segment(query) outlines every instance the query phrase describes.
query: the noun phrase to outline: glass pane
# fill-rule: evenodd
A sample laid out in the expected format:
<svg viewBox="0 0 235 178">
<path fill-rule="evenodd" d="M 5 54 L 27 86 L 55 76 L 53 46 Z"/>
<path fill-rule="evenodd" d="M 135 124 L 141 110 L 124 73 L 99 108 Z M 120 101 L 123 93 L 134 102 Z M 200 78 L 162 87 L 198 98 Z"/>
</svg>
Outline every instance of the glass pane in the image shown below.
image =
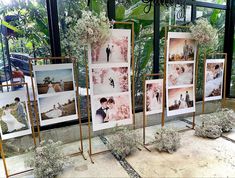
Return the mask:
<svg viewBox="0 0 235 178">
<path fill-rule="evenodd" d="M 235 35 L 234 33 L 233 46 L 233 55 L 232 70 L 231 80 L 230 89 L 230 96 L 235 97 Z"/>
<path fill-rule="evenodd" d="M 15 77 L 14 73 L 17 67 L 24 73 L 24 77 L 22 77 L 21 81 L 25 81 L 30 83 L 29 73 L 29 68 L 28 61 L 30 57 L 44 57 L 50 55 L 50 45 L 47 14 L 46 1 L 44 0 L 25 1 L 15 0 L 10 1 L 0 0 L 0 18 L 2 21 L 1 28 L 2 32 L 1 35 L 0 56 L 1 78 L 0 82 L 5 82 L 10 83 L 14 81 Z"/>
<path fill-rule="evenodd" d="M 137 108 L 142 108 L 142 104 L 143 98 L 142 100 L 143 88 L 143 75 L 152 73 L 153 67 L 153 6 L 152 8 L 148 14 L 144 14 L 144 9 L 146 5 L 144 4 L 139 0 L 127 1 L 123 1 L 117 0 L 116 3 L 116 20 L 119 21 L 128 21 L 128 19 L 135 19 L 134 23 L 135 29 L 135 47 L 134 51 L 135 69 L 135 104 Z M 122 26 L 126 28 L 130 29 L 130 25 L 129 27 Z"/>
<path fill-rule="evenodd" d="M 212 26 L 218 30 L 219 40 L 218 48 L 217 48 L 216 52 L 223 52 L 224 44 L 224 40 L 225 22 L 225 16 L 226 14 L 224 10 L 215 9 L 209 8 L 197 7 L 197 11 L 196 15 L 197 19 L 200 18 L 206 18 L 210 22 Z M 202 96 L 202 89 L 203 83 L 202 85 L 203 73 L 203 61 L 204 55 L 202 51 L 201 50 L 199 59 L 198 78 L 198 86 L 197 91 L 198 93 L 197 95 L 200 99 Z"/>
<path fill-rule="evenodd" d="M 70 24 L 76 23 L 76 19 L 80 18 L 83 10 L 87 10 L 90 8 L 94 12 L 99 13 L 104 11 L 105 13 L 107 10 L 107 0 L 91 0 L 90 2 L 90 6 L 89 8 L 88 5 L 88 0 L 70 0 L 68 4 L 68 0 L 57 0 L 58 12 L 58 18 L 59 22 L 60 34 L 61 46 L 62 56 L 73 56 L 77 58 L 78 58 L 79 72 L 79 76 L 83 76 L 79 78 L 80 95 L 81 103 L 81 108 L 82 118 L 85 118 L 87 115 L 86 108 L 87 110 L 86 103 L 86 79 L 85 81 L 86 72 L 84 58 L 84 50 L 80 48 L 78 46 L 74 48 L 73 45 L 69 45 L 72 44 L 77 43 L 77 41 L 69 41 L 66 36 L 69 32 L 69 28 L 66 23 L 66 20 L 70 18 L 71 19 Z"/>
<path fill-rule="evenodd" d="M 226 5 L 226 0 L 198 0 L 198 1 L 210 3 L 219 4 Z"/>
</svg>

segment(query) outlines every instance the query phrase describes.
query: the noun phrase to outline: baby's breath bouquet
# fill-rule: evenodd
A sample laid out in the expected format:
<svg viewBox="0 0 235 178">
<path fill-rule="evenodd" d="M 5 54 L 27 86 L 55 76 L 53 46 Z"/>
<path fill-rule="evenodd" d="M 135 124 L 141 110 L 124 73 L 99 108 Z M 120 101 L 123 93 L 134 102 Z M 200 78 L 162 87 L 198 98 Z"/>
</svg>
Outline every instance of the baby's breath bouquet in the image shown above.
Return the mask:
<svg viewBox="0 0 235 178">
<path fill-rule="evenodd" d="M 140 138 L 138 134 L 134 131 L 122 126 L 116 126 L 114 130 L 115 132 L 115 134 L 111 135 L 109 139 L 110 143 L 109 141 L 108 147 L 117 155 L 119 159 L 123 159 L 137 149 L 140 140 L 138 139 Z"/>
<path fill-rule="evenodd" d="M 155 134 L 155 146 L 158 151 L 163 151 L 171 153 L 175 152 L 180 146 L 180 136 L 177 130 L 173 128 L 163 128 L 165 127 L 157 129 L 157 130 Z"/>
<path fill-rule="evenodd" d="M 100 43 L 104 43 L 109 38 L 110 34 L 110 25 L 109 20 L 106 16 L 104 11 L 99 14 L 89 11 L 82 11 L 82 15 L 81 18 L 77 17 L 72 17 L 68 16 L 65 20 L 66 23 L 68 27 L 67 38 L 69 38 L 68 42 L 71 42 L 72 45 L 83 45 Z"/>
<path fill-rule="evenodd" d="M 49 142 L 42 141 L 38 147 L 33 150 L 33 155 L 30 155 L 30 159 L 26 160 L 26 165 L 31 167 L 34 169 L 34 173 L 35 177 L 40 178 L 45 178 L 45 177 L 49 178 L 53 178 L 62 173 L 64 167 L 70 164 L 70 162 L 66 156 L 62 153 L 60 148 L 61 142 L 54 142 L 51 140 L 47 141 Z"/>
<path fill-rule="evenodd" d="M 209 49 L 214 49 L 217 47 L 218 43 L 218 33 L 217 29 L 213 28 L 212 26 L 207 19 L 203 18 L 201 18 L 197 20 L 195 24 L 193 24 L 190 28 L 190 30 L 192 33 L 193 38 L 201 45 L 201 47 Z"/>
</svg>

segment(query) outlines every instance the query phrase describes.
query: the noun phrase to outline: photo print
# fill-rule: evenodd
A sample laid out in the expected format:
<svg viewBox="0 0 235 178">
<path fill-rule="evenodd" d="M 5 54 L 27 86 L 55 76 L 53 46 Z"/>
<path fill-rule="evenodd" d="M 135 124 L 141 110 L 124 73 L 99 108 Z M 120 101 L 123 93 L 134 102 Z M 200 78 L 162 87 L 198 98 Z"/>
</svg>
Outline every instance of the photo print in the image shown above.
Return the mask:
<svg viewBox="0 0 235 178">
<path fill-rule="evenodd" d="M 93 64 L 97 64 L 120 63 L 129 63 L 130 61 L 130 46 L 131 34 L 131 30 L 121 29 L 112 29 L 111 32 L 111 36 L 107 41 L 106 43 L 102 45 L 102 46 L 98 43 L 92 46 L 91 47 L 91 61 L 89 61 Z"/>
<path fill-rule="evenodd" d="M 48 65 L 42 65 L 34 66 L 34 73 L 36 85 L 37 92 L 38 95 L 45 94 L 52 94 L 60 92 L 70 91 L 74 90 L 74 83 L 73 64 L 52 64 Z"/>
<path fill-rule="evenodd" d="M 39 108 L 40 122 L 42 126 L 57 123 L 63 122 L 71 120 L 77 119 L 77 112 L 75 92 L 71 91 L 69 92 L 63 93 L 59 93 L 52 96 L 44 97 L 40 97 L 39 100 L 38 104 Z"/>
<path fill-rule="evenodd" d="M 117 93 L 116 95 L 99 97 L 94 97 L 94 102 L 92 106 L 93 129 L 95 131 L 109 128 L 114 127 L 117 125 L 122 125 L 131 124 L 132 122 L 131 98 L 131 96 L 127 93 L 119 95 Z"/>
<path fill-rule="evenodd" d="M 168 50 L 167 57 L 168 61 L 194 61 L 195 56 L 196 52 L 196 41 L 193 39 L 192 38 L 190 33 L 176 32 L 169 32 L 168 35 Z"/>
<path fill-rule="evenodd" d="M 169 87 L 176 86 L 186 85 L 193 84 L 194 67 L 194 63 L 179 64 L 175 63 L 173 64 L 168 64 L 168 76 L 167 74 L 168 80 L 168 85 Z"/>
<path fill-rule="evenodd" d="M 163 79 L 157 79 L 153 80 L 146 80 L 145 89 L 145 109 L 146 115 L 154 114 L 163 112 L 162 111 L 163 93 Z"/>
<path fill-rule="evenodd" d="M 30 134 L 32 133 L 29 114 L 28 110 L 26 93 L 25 89 L 20 91 L 16 91 L 3 93 L 0 94 L 0 128 L 1 136 L 2 140 L 18 137 Z"/>
<path fill-rule="evenodd" d="M 167 48 L 166 64 L 166 96 L 167 116 L 170 116 L 183 114 L 190 113 L 195 111 L 195 100 L 194 102 L 195 94 L 195 65 L 197 50 L 197 42 L 193 38 L 191 33 L 185 32 L 168 32 Z"/>
<path fill-rule="evenodd" d="M 105 93 L 113 93 L 128 92 L 129 86 L 129 84 L 128 67 L 114 67 L 110 68 L 94 68 L 90 71 L 92 71 L 92 84 L 91 88 L 93 88 L 93 94 L 96 95 L 102 94 Z"/>
<path fill-rule="evenodd" d="M 210 59 L 206 60 L 206 65 L 204 91 L 205 101 L 217 100 L 222 99 L 223 80 L 224 74 L 224 59 Z"/>
<path fill-rule="evenodd" d="M 185 88 L 177 88 L 169 89 L 167 97 L 168 106 L 167 111 L 168 109 L 168 116 L 172 116 L 175 115 L 188 113 L 193 112 L 195 112 L 195 104 L 194 91 L 194 87 L 189 87 Z"/>
</svg>

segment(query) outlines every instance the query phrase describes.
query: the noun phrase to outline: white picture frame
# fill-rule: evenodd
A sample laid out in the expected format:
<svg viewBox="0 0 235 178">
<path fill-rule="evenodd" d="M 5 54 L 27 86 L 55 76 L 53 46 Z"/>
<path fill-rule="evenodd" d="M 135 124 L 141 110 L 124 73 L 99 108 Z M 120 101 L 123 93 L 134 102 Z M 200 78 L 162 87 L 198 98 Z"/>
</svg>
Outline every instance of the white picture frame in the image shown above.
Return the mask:
<svg viewBox="0 0 235 178">
<path fill-rule="evenodd" d="M 23 136 L 32 134 L 30 118 L 28 107 L 28 102 L 26 89 L 18 91 L 12 91 L 8 92 L 0 93 L 0 108 L 1 112 L 0 117 L 1 122 L 0 123 L 0 132 L 2 140 L 5 140 L 9 139 Z M 20 122 L 19 118 L 16 118 L 17 110 L 17 104 L 15 104 L 15 99 L 17 96 L 20 100 L 20 105 L 24 107 L 23 112 L 25 112 L 26 117 L 22 120 L 22 118 Z M 4 133 L 3 129 L 7 129 L 7 132 L 10 132 L 8 133 Z M 6 105 L 10 105 L 9 106 L 7 110 Z M 25 124 L 25 130 L 24 128 L 23 124 L 24 126 Z M 11 131 L 8 130 L 10 129 Z"/>
<path fill-rule="evenodd" d="M 40 121 L 40 125 L 43 126 L 74 120 L 78 118 L 76 91 L 74 75 L 73 63 L 68 63 L 64 64 L 57 64 L 41 65 L 37 65 L 33 66 L 33 69 L 35 81 L 35 91 L 37 99 L 39 116 Z M 38 85 L 39 81 L 43 81 L 43 77 L 47 77 L 48 76 L 51 78 L 55 78 L 56 81 L 50 87 L 47 81 L 48 92 L 46 94 L 45 92 L 39 93 Z M 65 88 L 62 90 L 56 91 L 56 86 L 60 85 L 61 88 Z M 59 80 L 66 79 L 64 83 L 59 84 Z M 54 88 L 54 92 L 53 89 L 49 92 L 50 88 Z M 43 75 L 45 73 L 48 75 Z M 58 76 L 55 75 L 58 73 Z M 42 75 L 38 75 L 41 74 L 42 72 Z"/>
<path fill-rule="evenodd" d="M 166 98 L 167 116 L 172 116 L 189 113 L 195 112 L 195 69 L 196 61 L 197 47 L 197 43 L 192 37 L 191 33 L 185 32 L 168 32 L 167 46 L 166 59 Z M 174 68 L 177 70 L 173 71 L 171 65 L 178 65 L 180 69 Z M 184 74 L 185 80 L 180 80 L 183 76 Z M 171 70 L 168 69 L 171 68 Z"/>
<path fill-rule="evenodd" d="M 150 115 L 160 113 L 162 113 L 163 93 L 163 79 L 153 79 L 151 80 L 146 80 L 145 83 L 145 107 L 144 105 L 146 115 Z"/>
<path fill-rule="evenodd" d="M 220 100 L 222 99 L 224 80 L 224 69 L 225 59 L 206 59 L 205 68 L 204 79 L 205 77 L 204 84 L 204 100 L 207 101 Z M 220 68 L 216 69 L 214 69 L 218 66 Z"/>
<path fill-rule="evenodd" d="M 133 123 L 132 113 L 131 88 L 131 74 L 130 70 L 131 50 L 131 30 L 121 29 L 112 29 L 110 38 L 105 44 L 98 48 L 100 49 L 102 54 L 100 58 L 94 59 L 94 55 L 93 52 L 95 47 L 89 45 L 88 50 L 89 69 L 90 87 L 91 106 L 93 131 L 97 131 L 114 127 L 117 125 L 127 125 Z M 108 101 L 110 98 L 114 100 L 116 109 L 113 109 L 112 112 L 119 113 L 120 117 L 116 114 L 112 115 L 117 119 L 107 121 L 103 118 L 97 117 L 97 110 L 101 108 L 100 98 L 106 98 Z M 110 75 L 112 82 L 115 82 L 115 86 L 118 86 L 120 78 L 116 79 L 118 75 L 122 75 L 120 70 L 125 69 L 127 78 L 125 85 L 125 87 L 129 87 L 125 90 L 119 89 L 110 89 L 109 84 Z M 99 74 L 99 70 L 104 71 L 105 70 L 112 74 L 102 77 L 101 75 L 102 80 L 108 80 L 104 82 L 98 82 L 99 84 L 103 84 L 108 87 L 99 87 L 99 92 L 93 91 L 98 89 L 94 84 L 94 71 Z M 113 46 L 109 60 L 105 54 L 107 49 L 107 45 Z M 123 104 L 122 108 L 125 108 L 123 112 L 119 110 L 121 110 L 120 102 Z M 111 110 L 110 108 L 108 112 L 109 117 Z M 125 101 L 122 103 L 120 99 L 121 98 Z M 120 112 L 121 113 L 126 116 L 121 116 Z M 116 53 L 112 54 L 113 50 Z"/>
</svg>

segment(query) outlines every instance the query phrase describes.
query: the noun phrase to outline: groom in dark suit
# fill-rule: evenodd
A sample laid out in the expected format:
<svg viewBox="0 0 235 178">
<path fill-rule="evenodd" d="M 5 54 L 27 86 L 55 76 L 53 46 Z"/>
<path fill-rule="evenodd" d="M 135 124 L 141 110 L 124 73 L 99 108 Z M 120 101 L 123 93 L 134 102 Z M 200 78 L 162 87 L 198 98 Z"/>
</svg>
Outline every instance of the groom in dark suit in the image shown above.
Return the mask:
<svg viewBox="0 0 235 178">
<path fill-rule="evenodd" d="M 26 115 L 25 111 L 24 106 L 20 101 L 20 98 L 18 97 L 15 98 L 15 102 L 17 105 L 17 109 L 16 107 L 17 115 L 18 119 L 22 120 L 25 119 Z"/>
<path fill-rule="evenodd" d="M 107 62 L 109 62 L 109 58 L 111 51 L 110 46 L 109 48 L 109 44 L 106 49 L 107 58 Z"/>
<path fill-rule="evenodd" d="M 109 108 L 107 106 L 107 99 L 105 98 L 101 98 L 100 101 L 101 106 L 96 112 L 96 116 L 98 116 L 102 118 L 103 122 L 108 122 L 103 120 L 107 117 L 106 116 L 107 111 Z"/>
</svg>

